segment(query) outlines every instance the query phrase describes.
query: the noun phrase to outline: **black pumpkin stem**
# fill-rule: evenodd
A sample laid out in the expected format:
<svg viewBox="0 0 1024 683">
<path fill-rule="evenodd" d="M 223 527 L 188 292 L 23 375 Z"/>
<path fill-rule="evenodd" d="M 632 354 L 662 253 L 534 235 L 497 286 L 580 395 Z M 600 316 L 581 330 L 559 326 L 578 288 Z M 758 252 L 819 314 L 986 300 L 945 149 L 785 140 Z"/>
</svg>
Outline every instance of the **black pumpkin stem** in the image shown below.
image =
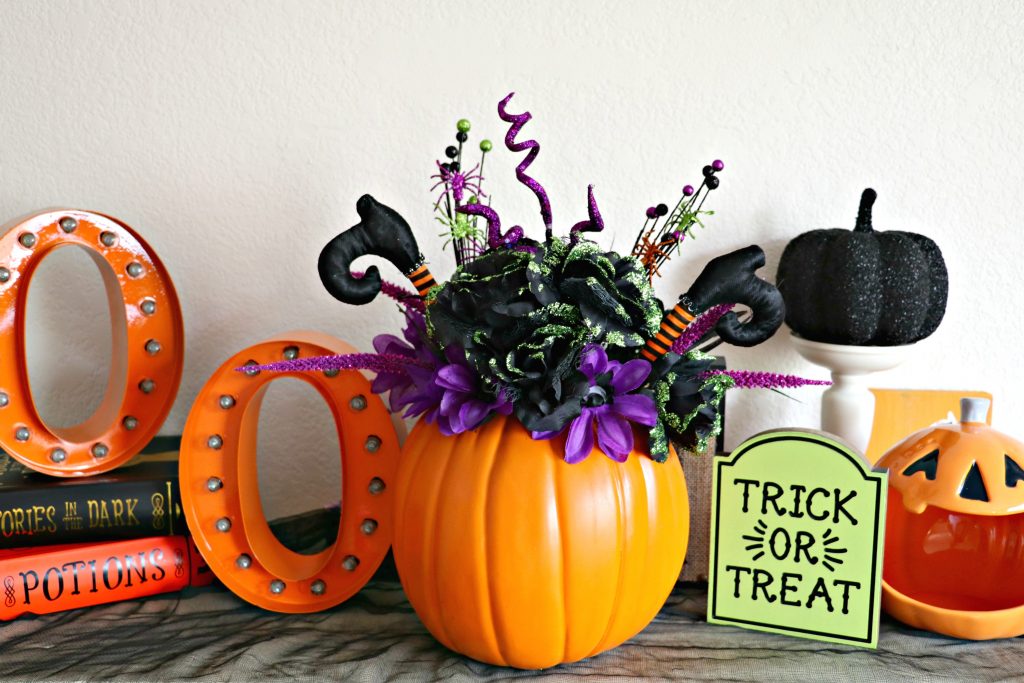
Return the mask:
<svg viewBox="0 0 1024 683">
<path fill-rule="evenodd" d="M 860 203 L 855 227 L 855 231 L 860 232 L 873 232 L 872 221 L 872 207 L 877 197 L 876 191 L 871 188 L 868 188 L 863 191 Z"/>
</svg>

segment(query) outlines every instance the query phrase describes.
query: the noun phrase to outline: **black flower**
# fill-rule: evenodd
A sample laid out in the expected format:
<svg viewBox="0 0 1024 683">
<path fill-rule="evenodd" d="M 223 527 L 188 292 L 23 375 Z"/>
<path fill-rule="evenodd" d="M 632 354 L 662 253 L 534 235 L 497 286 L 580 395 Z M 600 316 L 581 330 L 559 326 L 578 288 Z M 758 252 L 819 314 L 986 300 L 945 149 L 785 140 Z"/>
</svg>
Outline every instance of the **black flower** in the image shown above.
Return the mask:
<svg viewBox="0 0 1024 683">
<path fill-rule="evenodd" d="M 428 328 L 435 343 L 442 348 L 457 344 L 464 347 L 468 362 L 489 382 L 501 387 L 516 404 L 517 416 L 530 431 L 556 431 L 579 414 L 580 389 L 576 368 L 581 349 L 591 342 L 610 348 L 637 348 L 658 330 L 663 307 L 654 295 L 641 265 L 633 258 L 602 251 L 590 241 L 572 245 L 556 240 L 524 250 L 497 249 L 460 268 L 453 277 L 436 291 L 427 308 Z"/>
<path fill-rule="evenodd" d="M 449 281 L 436 290 L 428 308 L 427 323 L 432 337 L 441 344 L 464 341 L 476 331 L 509 329 L 517 325 L 516 319 L 538 307 L 536 300 L 529 291 L 526 275 L 527 266 L 533 257 L 530 253 L 501 249 L 460 267 Z"/>
<path fill-rule="evenodd" d="M 638 347 L 657 332 L 663 313 L 662 304 L 653 294 L 646 272 L 635 258 L 621 256 L 614 252 L 603 252 L 595 243 L 582 241 L 571 246 L 561 242 L 552 243 L 546 253 L 531 264 L 529 277 L 531 286 L 539 300 L 547 304 L 558 301 L 574 306 L 588 329 L 590 341 L 614 347 Z"/>
<path fill-rule="evenodd" d="M 651 375 L 660 416 L 666 432 L 671 439 L 684 447 L 703 452 L 708 441 L 721 431 L 720 407 L 722 398 L 729 383 L 727 378 L 721 379 L 716 375 L 706 375 L 714 361 L 713 357 L 695 352 L 690 352 L 681 356 L 670 352 L 655 363 Z"/>
</svg>

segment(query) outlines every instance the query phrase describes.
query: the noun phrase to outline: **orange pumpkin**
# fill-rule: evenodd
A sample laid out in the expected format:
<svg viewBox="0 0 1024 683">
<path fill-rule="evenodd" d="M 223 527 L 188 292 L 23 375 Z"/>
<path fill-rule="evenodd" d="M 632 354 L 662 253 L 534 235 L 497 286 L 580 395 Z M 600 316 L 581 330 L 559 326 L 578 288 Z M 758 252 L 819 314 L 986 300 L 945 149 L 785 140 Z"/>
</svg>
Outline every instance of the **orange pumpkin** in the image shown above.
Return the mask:
<svg viewBox="0 0 1024 683">
<path fill-rule="evenodd" d="M 681 467 L 673 452 L 666 464 L 654 462 L 644 452 L 647 440 L 636 434 L 637 448 L 622 465 L 595 449 L 584 462 L 570 465 L 563 461 L 564 438 L 535 441 L 515 418 L 498 416 L 476 430 L 456 436 L 442 436 L 434 424 L 418 423 L 403 448 L 396 480 L 394 554 L 404 590 L 423 623 L 437 639 L 452 650 L 491 664 L 534 669 L 579 660 L 620 644 L 642 630 L 659 611 L 677 579 L 685 556 L 689 522 L 687 491 Z"/>
<path fill-rule="evenodd" d="M 1011 637 L 1024 634 L 1024 484 L 1024 444 L 985 425 L 988 399 L 963 399 L 961 423 L 927 428 L 905 439 L 882 457 L 877 466 L 889 470 L 889 496 L 883 576 L 883 608 L 894 617 L 913 626 L 961 638 L 980 639 Z"/>
</svg>

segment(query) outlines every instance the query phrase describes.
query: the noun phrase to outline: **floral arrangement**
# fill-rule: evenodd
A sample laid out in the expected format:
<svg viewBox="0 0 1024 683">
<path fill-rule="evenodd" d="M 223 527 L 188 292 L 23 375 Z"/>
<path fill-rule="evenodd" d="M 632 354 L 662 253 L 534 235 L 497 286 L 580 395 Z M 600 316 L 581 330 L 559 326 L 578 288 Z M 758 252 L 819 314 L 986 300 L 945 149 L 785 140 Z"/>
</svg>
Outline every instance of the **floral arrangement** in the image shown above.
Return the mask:
<svg viewBox="0 0 1024 683">
<path fill-rule="evenodd" d="M 381 292 L 399 302 L 406 319 L 402 337 L 385 333 L 374 338 L 374 353 L 295 359 L 263 367 L 275 371 L 371 370 L 376 373 L 372 391 L 389 394 L 391 409 L 435 424 L 443 434 L 452 435 L 475 429 L 495 414 L 514 415 L 536 440 L 565 436 L 565 461 L 578 462 L 590 454 L 595 443 L 611 459 L 623 461 L 634 448 L 634 428 L 647 433 L 649 453 L 657 461 L 668 457 L 670 439 L 701 452 L 722 429 L 720 409 L 725 391 L 732 387 L 790 387 L 823 382 L 761 372 L 713 370 L 709 350 L 722 341 L 748 346 L 764 341 L 780 327 L 785 311 L 778 291 L 753 273 L 764 264 L 764 252 L 756 245 L 713 259 L 675 307 L 667 311 L 654 292 L 652 280 L 708 214 L 703 203 L 720 184 L 721 160 L 705 166 L 699 188 L 687 184 L 673 210 L 663 203 L 649 208 L 630 255 L 607 251 L 585 236 L 605 229 L 592 186 L 588 188 L 587 218 L 572 225 L 565 236 L 554 235 L 551 206 L 543 186 L 526 173 L 541 148 L 537 141 L 517 139 L 532 115 L 508 113 L 511 94 L 498 104 L 498 116 L 510 126 L 503 142 L 511 152 L 527 152 L 515 171 L 518 180 L 536 195 L 545 232 L 543 241 L 529 239 L 520 225 L 505 231 L 483 188 L 483 165 L 492 142 L 480 142 L 481 162 L 464 171 L 462 154 L 471 126 L 464 118 L 457 123 L 456 143 L 445 150 L 446 161 L 436 161 L 434 210 L 455 256 L 455 272 L 439 285 L 425 264 L 410 227 L 398 213 L 365 194 L 356 205 L 361 222 L 333 239 L 321 252 L 319 270 L 326 289 L 340 301 L 365 304 Z M 376 267 L 353 272 L 352 261 L 368 253 L 384 257 L 401 269 L 417 290 L 382 281 Z M 742 319 L 733 309 L 738 303 L 751 309 Z"/>
</svg>

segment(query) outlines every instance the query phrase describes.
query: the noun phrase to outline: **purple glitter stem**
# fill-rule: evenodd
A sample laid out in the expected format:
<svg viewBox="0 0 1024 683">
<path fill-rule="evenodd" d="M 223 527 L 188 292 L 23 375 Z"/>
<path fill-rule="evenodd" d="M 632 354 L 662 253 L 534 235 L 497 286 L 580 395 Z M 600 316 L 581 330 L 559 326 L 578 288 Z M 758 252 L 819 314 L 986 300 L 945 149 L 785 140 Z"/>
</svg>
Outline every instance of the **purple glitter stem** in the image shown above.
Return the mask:
<svg viewBox="0 0 1024 683">
<path fill-rule="evenodd" d="M 767 372 L 738 370 L 716 370 L 703 373 L 699 376 L 702 380 L 715 375 L 727 375 L 734 380 L 736 388 L 757 388 L 768 389 L 795 388 L 813 385 L 824 386 L 831 385 L 832 381 L 807 379 L 798 376 Z"/>
<path fill-rule="evenodd" d="M 357 353 L 350 354 L 319 356 L 277 362 L 256 366 L 249 365 L 236 368 L 236 371 L 299 372 L 311 372 L 341 370 L 366 370 L 381 374 L 408 374 L 408 367 L 429 367 L 424 363 L 405 355 L 395 354 Z"/>
<path fill-rule="evenodd" d="M 707 333 L 711 331 L 721 318 L 733 308 L 733 304 L 726 303 L 715 306 L 706 311 L 686 328 L 673 344 L 672 352 L 681 355 L 685 353 L 704 337 Z"/>
<path fill-rule="evenodd" d="M 499 216 L 491 207 L 481 204 L 466 204 L 457 207 L 456 211 L 464 214 L 483 217 L 487 224 L 488 238 L 488 244 L 491 249 L 503 246 L 514 246 L 525 236 L 522 227 L 515 226 L 503 235 L 499 232 L 501 225 Z"/>
<path fill-rule="evenodd" d="M 505 145 L 512 152 L 530 151 L 516 169 L 516 176 L 519 181 L 531 189 L 539 200 L 542 218 L 545 226 L 547 240 L 552 239 L 552 217 L 550 203 L 545 190 L 536 180 L 527 175 L 525 171 L 533 162 L 539 153 L 540 147 L 539 143 L 534 140 L 516 142 L 515 138 L 526 123 L 531 120 L 532 116 L 528 111 L 518 115 L 511 115 L 506 110 L 506 105 L 516 93 L 512 92 L 498 104 L 498 115 L 504 121 L 511 124 L 505 138 Z"/>
<path fill-rule="evenodd" d="M 411 308 L 422 311 L 425 310 L 425 304 L 418 294 L 404 288 L 397 284 L 384 280 L 381 281 L 381 292 L 396 301 Z M 351 271 L 354 278 L 360 279 L 366 274 L 362 271 Z"/>
<path fill-rule="evenodd" d="M 570 243 L 575 244 L 579 241 L 581 232 L 601 232 L 604 228 L 604 223 L 596 202 L 593 191 L 593 185 L 588 185 L 588 220 L 577 222 L 570 230 Z"/>
</svg>

